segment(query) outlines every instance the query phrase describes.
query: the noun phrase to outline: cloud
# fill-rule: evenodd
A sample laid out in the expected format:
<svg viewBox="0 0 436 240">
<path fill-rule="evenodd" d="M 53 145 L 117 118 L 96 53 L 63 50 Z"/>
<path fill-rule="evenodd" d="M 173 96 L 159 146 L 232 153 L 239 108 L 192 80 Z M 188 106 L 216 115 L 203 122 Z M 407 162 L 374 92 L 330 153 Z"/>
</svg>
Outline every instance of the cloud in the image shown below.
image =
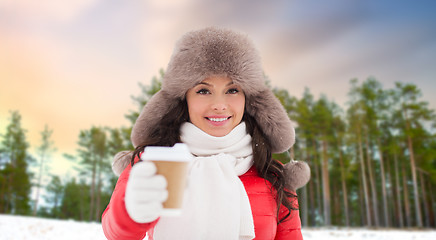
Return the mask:
<svg viewBox="0 0 436 240">
<path fill-rule="evenodd" d="M 63 1 L 41 0 L 36 1 L 32 0 L 0 0 L 0 13 L 7 13 L 8 16 L 12 16 L 20 18 L 25 18 L 31 20 L 44 20 L 66 22 L 70 21 L 74 19 L 79 16 L 82 12 L 91 7 L 97 4 L 101 0 L 85 0 Z"/>
</svg>

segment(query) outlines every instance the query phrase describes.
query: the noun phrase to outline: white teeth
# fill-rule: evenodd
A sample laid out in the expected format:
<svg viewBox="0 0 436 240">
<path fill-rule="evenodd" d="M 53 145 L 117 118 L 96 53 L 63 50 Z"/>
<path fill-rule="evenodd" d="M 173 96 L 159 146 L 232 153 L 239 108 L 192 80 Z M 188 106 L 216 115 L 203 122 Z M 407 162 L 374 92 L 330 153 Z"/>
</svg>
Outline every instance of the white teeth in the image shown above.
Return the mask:
<svg viewBox="0 0 436 240">
<path fill-rule="evenodd" d="M 229 118 L 207 118 L 210 120 L 216 122 L 221 122 L 226 120 Z"/>
</svg>

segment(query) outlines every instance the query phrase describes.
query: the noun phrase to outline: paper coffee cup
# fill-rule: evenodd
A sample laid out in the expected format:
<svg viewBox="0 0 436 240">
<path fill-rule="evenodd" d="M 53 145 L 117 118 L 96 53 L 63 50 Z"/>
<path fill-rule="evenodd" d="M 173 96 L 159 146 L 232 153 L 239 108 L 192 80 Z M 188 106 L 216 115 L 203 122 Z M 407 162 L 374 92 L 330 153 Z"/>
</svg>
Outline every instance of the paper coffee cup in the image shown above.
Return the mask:
<svg viewBox="0 0 436 240">
<path fill-rule="evenodd" d="M 192 156 L 186 144 L 178 143 L 172 147 L 154 146 L 147 146 L 141 156 L 141 160 L 146 161 L 152 161 L 156 166 L 157 170 L 157 174 L 163 175 L 167 181 L 168 199 L 163 204 L 164 210 L 162 214 L 164 216 L 175 216 L 180 214 L 183 202 L 183 197 L 186 184 L 188 166 L 189 162 L 192 158 Z"/>
</svg>

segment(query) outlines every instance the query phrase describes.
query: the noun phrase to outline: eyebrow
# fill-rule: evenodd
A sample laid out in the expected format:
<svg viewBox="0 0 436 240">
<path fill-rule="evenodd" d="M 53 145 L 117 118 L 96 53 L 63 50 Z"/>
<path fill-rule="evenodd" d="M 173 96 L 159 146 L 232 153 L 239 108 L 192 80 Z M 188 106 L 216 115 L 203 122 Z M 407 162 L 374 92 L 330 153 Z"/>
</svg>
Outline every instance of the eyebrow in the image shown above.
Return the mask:
<svg viewBox="0 0 436 240">
<path fill-rule="evenodd" d="M 213 87 L 213 85 L 206 82 L 201 82 L 196 85 L 204 85 Z M 226 83 L 226 87 L 231 85 L 236 84 L 232 81 L 227 84 Z"/>
</svg>

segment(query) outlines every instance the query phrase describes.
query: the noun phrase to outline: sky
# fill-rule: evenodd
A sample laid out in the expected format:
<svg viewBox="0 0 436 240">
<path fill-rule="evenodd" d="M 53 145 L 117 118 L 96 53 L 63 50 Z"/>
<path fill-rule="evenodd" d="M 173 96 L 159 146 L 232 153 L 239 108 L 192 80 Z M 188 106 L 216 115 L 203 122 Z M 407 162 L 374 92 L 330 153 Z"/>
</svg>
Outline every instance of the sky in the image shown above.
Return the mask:
<svg viewBox="0 0 436 240">
<path fill-rule="evenodd" d="M 186 32 L 208 26 L 226 27 L 247 34 L 258 48 L 266 75 L 270 78 L 272 87 L 286 88 L 292 96 L 301 97 L 306 87 L 318 98 L 322 94 L 339 104 L 345 106 L 351 78 L 358 78 L 361 82 L 371 76 L 377 78 L 385 88 L 393 88 L 395 82 L 415 83 L 423 92 L 422 100 L 429 102 L 431 108 L 436 109 L 436 17 L 436 2 L 428 0 L 417 1 L 407 0 L 304 0 L 280 1 L 242 0 L 238 1 L 186 0 L 131 0 L 127 1 L 111 0 L 40 1 L 24 0 L 0 0 L 0 133 L 4 133 L 10 117 L 10 110 L 18 110 L 22 116 L 22 125 L 27 131 L 26 135 L 32 152 L 38 146 L 45 124 L 53 130 L 52 139 L 57 150 L 52 156 L 51 167 L 54 172 L 65 174 L 71 170 L 62 155 L 76 153 L 79 132 L 95 126 L 121 127 L 130 125 L 124 114 L 138 109 L 131 97 L 140 95 L 139 83 L 149 84 L 153 76 L 157 76 L 160 69 L 165 69 L 176 41 Z"/>
</svg>

